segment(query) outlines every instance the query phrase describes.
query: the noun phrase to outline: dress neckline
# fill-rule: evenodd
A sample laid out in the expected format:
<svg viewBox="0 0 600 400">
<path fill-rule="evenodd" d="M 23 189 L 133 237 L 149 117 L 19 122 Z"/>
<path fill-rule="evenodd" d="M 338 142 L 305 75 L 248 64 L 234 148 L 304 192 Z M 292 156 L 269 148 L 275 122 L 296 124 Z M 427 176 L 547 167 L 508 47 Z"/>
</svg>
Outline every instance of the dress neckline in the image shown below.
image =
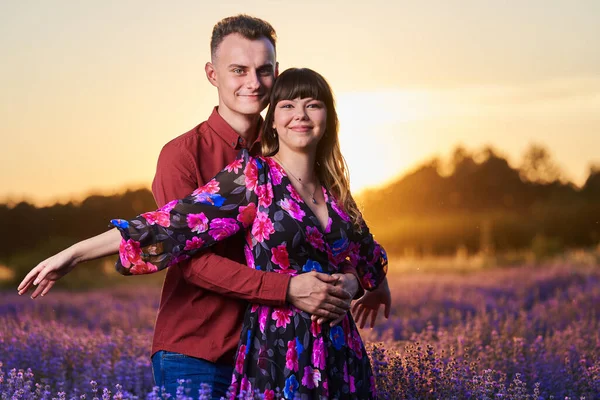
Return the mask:
<svg viewBox="0 0 600 400">
<path fill-rule="evenodd" d="M 332 222 L 331 214 L 332 210 L 330 202 L 331 202 L 331 196 L 325 186 L 320 184 L 327 212 L 327 218 L 326 225 L 323 227 L 317 216 L 307 203 L 305 202 L 303 198 L 298 192 L 292 183 L 292 182 L 282 165 L 277 162 L 277 160 L 272 157 L 267 157 L 278 171 L 279 171 L 289 184 L 291 189 L 290 193 L 293 200 L 297 201 L 304 210 L 309 212 L 310 214 L 316 221 L 315 225 L 323 235 L 330 233 Z M 310 216 L 306 216 L 310 219 Z"/>
</svg>

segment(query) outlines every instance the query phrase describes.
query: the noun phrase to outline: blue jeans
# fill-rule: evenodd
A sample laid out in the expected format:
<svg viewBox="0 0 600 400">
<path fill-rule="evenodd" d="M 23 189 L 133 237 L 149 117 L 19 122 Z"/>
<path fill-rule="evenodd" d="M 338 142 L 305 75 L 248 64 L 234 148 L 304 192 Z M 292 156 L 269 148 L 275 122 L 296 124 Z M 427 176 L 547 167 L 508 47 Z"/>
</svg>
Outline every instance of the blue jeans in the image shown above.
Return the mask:
<svg viewBox="0 0 600 400">
<path fill-rule="evenodd" d="M 186 389 L 191 389 L 184 395 L 197 399 L 202 382 L 212 386 L 212 398 L 217 400 L 226 395 L 227 390 L 231 384 L 233 370 L 233 366 L 227 365 L 217 364 L 201 359 L 188 356 L 178 353 L 163 351 L 158 351 L 152 357 L 152 365 L 154 378 L 156 386 L 164 387 L 167 393 L 175 397 L 179 385 L 178 380 L 184 379 L 187 382 L 183 384 Z"/>
</svg>

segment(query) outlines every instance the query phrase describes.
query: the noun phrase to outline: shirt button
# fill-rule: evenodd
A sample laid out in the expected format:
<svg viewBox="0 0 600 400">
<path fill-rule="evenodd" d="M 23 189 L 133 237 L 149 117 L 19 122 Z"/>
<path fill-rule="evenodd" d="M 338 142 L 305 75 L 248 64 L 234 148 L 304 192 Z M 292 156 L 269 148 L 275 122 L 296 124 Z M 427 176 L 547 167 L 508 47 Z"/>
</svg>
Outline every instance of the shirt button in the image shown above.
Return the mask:
<svg viewBox="0 0 600 400">
<path fill-rule="evenodd" d="M 237 144 L 234 142 L 231 143 L 233 147 L 234 146 Z"/>
</svg>

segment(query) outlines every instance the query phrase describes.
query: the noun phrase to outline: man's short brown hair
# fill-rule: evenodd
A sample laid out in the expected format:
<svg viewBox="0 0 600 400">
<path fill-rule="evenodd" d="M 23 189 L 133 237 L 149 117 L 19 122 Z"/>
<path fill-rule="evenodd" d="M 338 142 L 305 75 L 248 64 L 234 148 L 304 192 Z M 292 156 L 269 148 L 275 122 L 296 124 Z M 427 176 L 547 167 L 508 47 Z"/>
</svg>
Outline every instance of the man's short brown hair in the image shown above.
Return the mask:
<svg viewBox="0 0 600 400">
<path fill-rule="evenodd" d="M 274 48 L 276 47 L 276 33 L 271 24 L 261 19 L 243 14 L 225 18 L 215 25 L 213 29 L 210 43 L 211 49 L 211 57 L 215 57 L 216 52 L 219 46 L 226 36 L 233 34 L 238 34 L 250 40 L 256 40 L 263 37 L 268 39 L 272 43 Z"/>
</svg>

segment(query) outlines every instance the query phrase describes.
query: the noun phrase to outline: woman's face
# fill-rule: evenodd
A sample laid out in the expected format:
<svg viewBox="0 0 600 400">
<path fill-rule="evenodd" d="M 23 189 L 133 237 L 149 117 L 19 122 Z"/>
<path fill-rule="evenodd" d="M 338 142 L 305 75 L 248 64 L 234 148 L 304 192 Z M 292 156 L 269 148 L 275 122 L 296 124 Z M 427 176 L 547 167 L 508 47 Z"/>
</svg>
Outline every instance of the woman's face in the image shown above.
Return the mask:
<svg viewBox="0 0 600 400">
<path fill-rule="evenodd" d="M 312 151 L 316 151 L 317 145 L 325 132 L 327 121 L 327 110 L 325 105 L 322 101 L 309 98 L 297 98 L 293 100 L 282 100 L 277 103 L 274 112 L 273 128 L 278 132 L 280 150 L 286 148 L 293 151 L 299 151 L 303 152 Z"/>
</svg>

